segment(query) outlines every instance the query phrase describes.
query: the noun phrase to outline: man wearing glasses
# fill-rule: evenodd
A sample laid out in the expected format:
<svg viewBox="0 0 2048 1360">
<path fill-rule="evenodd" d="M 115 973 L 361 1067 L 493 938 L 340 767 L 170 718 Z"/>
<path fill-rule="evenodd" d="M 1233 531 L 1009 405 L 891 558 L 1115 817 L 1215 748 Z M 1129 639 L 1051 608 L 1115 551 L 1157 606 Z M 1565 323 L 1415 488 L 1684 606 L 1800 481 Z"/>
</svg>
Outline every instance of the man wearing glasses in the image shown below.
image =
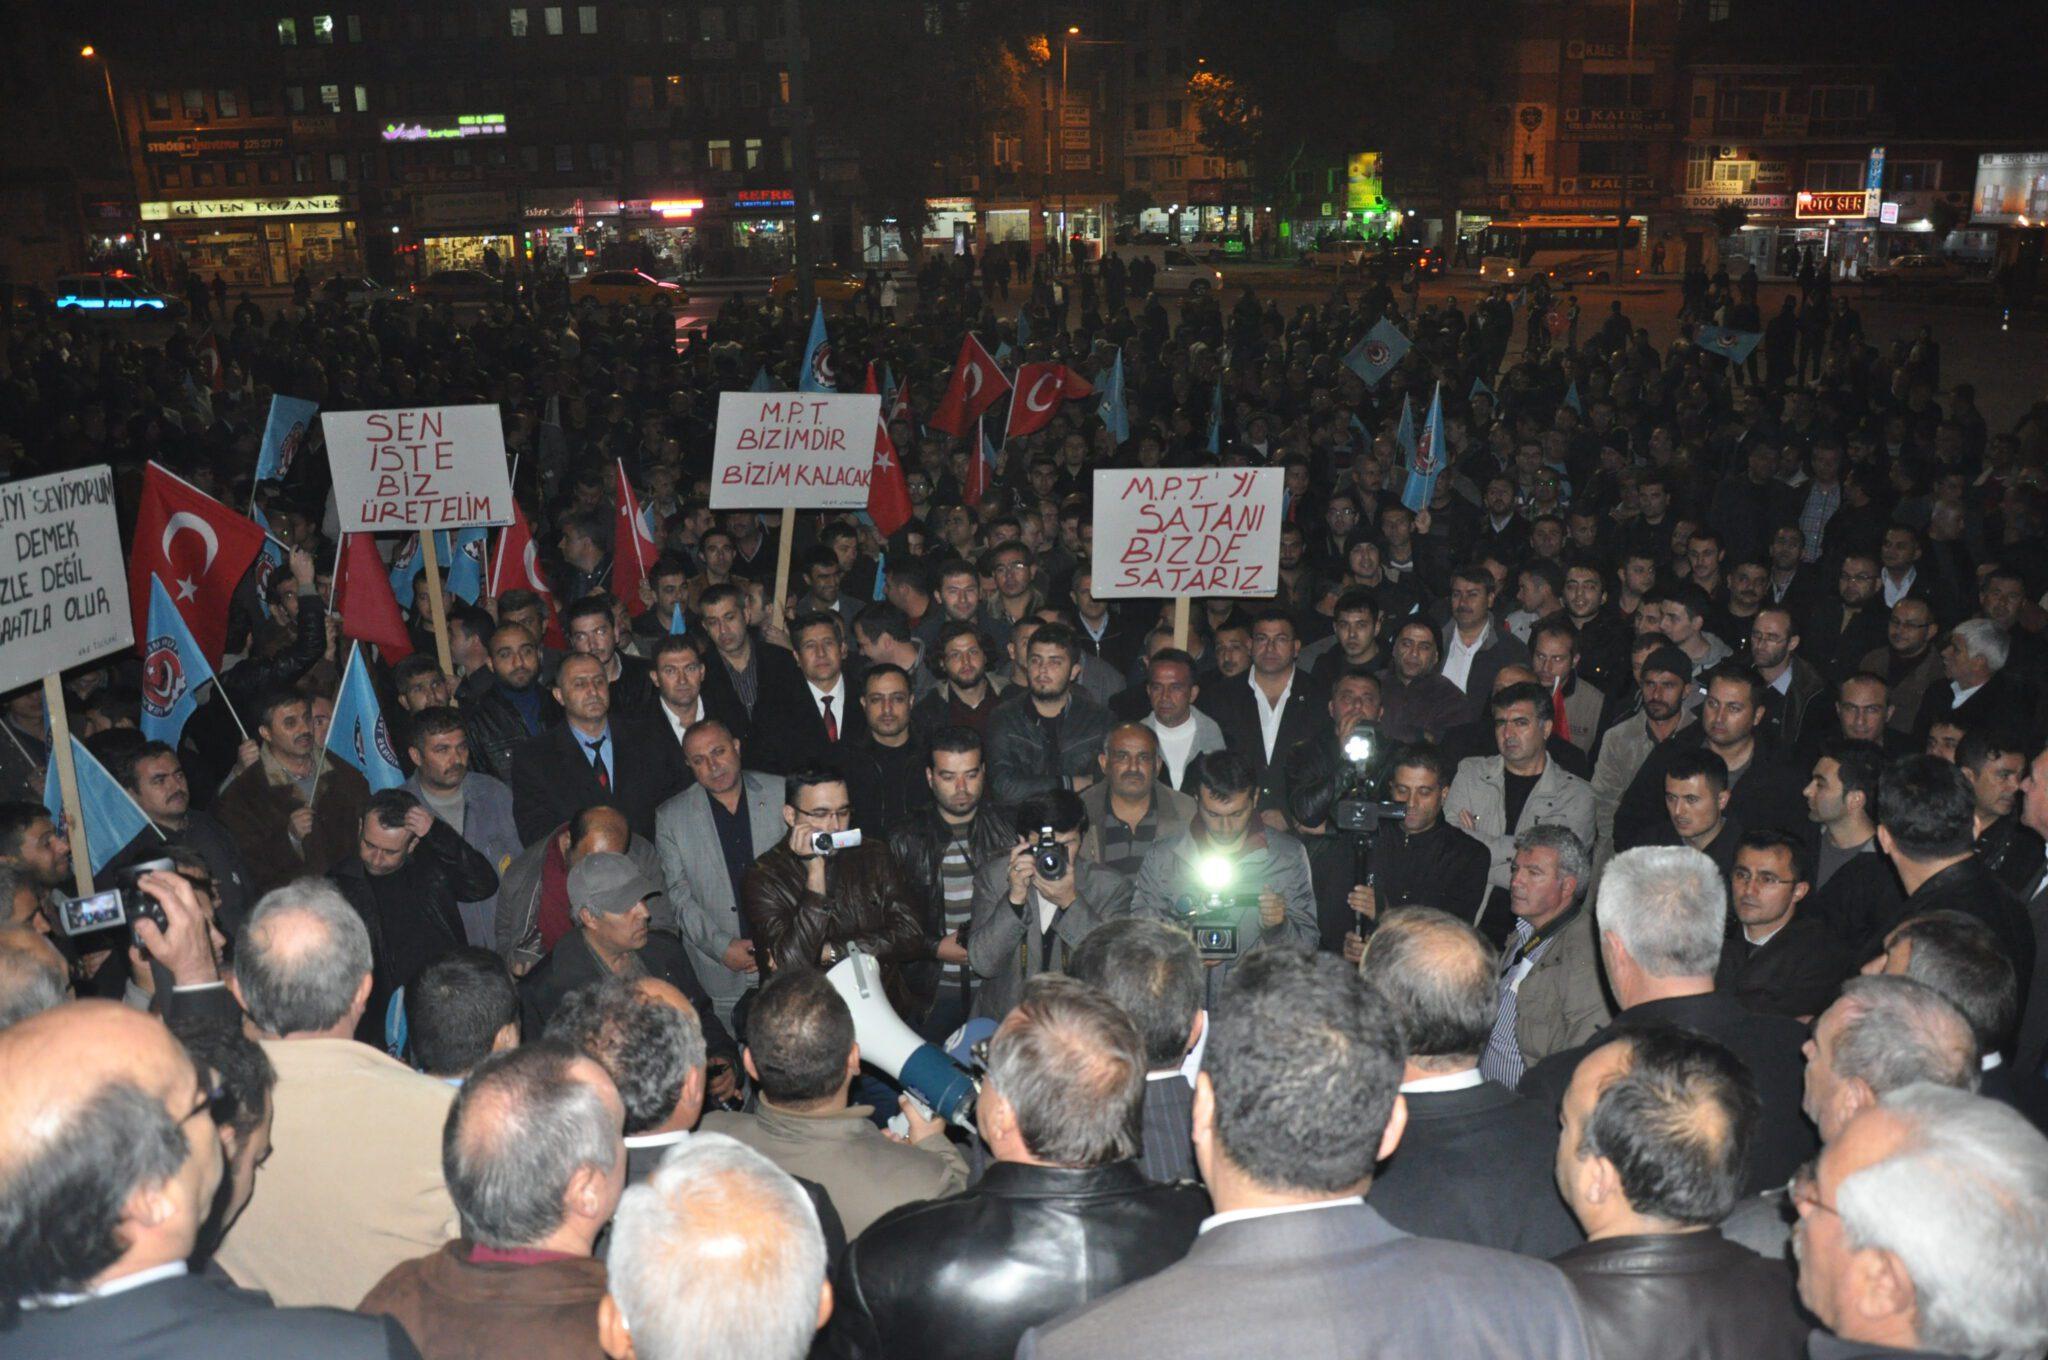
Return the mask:
<svg viewBox="0 0 2048 1360">
<path fill-rule="evenodd" d="M 1888 621 L 1886 645 L 1871 650 L 1862 657 L 1859 669 L 1885 679 L 1890 697 L 1889 730 L 1906 739 L 1916 730 L 1921 702 L 1931 687 L 1944 678 L 1940 657 L 1933 645 L 1938 627 L 1931 604 L 1923 598 L 1907 597 L 1893 607 Z"/>
<path fill-rule="evenodd" d="M 1868 652 L 1884 647 L 1888 640 L 1888 612 L 1879 594 L 1881 571 L 1879 560 L 1866 552 L 1853 552 L 1843 559 L 1839 572 L 1835 597 L 1822 603 L 1815 611 L 1810 627 L 1804 634 L 1802 650 L 1830 684 L 1838 684 L 1854 672 Z"/>
</svg>

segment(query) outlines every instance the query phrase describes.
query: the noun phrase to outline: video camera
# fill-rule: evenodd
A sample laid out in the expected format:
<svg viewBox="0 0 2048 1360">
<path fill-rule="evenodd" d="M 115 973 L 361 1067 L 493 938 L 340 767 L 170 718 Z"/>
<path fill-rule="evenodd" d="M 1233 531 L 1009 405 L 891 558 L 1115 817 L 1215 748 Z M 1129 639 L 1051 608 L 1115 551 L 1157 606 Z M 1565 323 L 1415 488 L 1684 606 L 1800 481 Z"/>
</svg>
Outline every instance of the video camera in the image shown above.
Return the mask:
<svg viewBox="0 0 2048 1360">
<path fill-rule="evenodd" d="M 1403 818 L 1407 809 L 1402 805 L 1373 798 L 1384 774 L 1382 767 L 1388 754 L 1377 727 L 1363 722 L 1343 742 L 1342 753 L 1347 766 L 1340 776 L 1341 784 L 1339 796 L 1332 806 L 1331 823 L 1337 831 L 1368 834 L 1374 833 L 1381 822 Z"/>
<path fill-rule="evenodd" d="M 862 844 L 863 834 L 858 828 L 835 832 L 819 832 L 812 837 L 812 849 L 814 854 L 828 857 L 840 851 L 855 848 Z"/>
<path fill-rule="evenodd" d="M 1234 861 L 1222 855 L 1209 855 L 1196 865 L 1201 891 L 1181 894 L 1175 906 L 1186 922 L 1199 956 L 1205 959 L 1234 959 L 1240 951 L 1239 933 L 1246 911 L 1257 911 L 1259 893 L 1256 887 L 1248 891 L 1235 888 L 1237 867 Z"/>
<path fill-rule="evenodd" d="M 177 873 L 176 865 L 169 858 L 138 863 L 120 872 L 116 886 L 93 894 L 58 899 L 55 924 L 67 938 L 126 928 L 132 933 L 133 923 L 140 918 L 152 921 L 160 931 L 168 931 L 168 918 L 159 900 L 138 887 L 139 876 L 152 872 Z"/>
</svg>

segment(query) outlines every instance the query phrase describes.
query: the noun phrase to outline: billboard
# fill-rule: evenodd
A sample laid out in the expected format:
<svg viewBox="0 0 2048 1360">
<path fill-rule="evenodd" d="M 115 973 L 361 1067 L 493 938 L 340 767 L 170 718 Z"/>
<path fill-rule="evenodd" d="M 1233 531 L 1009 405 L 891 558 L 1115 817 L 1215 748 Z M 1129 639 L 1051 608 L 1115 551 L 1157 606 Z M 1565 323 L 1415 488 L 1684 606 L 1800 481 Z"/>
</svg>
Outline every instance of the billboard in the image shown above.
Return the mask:
<svg viewBox="0 0 2048 1360">
<path fill-rule="evenodd" d="M 2018 152 L 1980 154 L 1971 214 L 1972 222 L 1979 224 L 2016 223 L 2023 217 L 2036 226 L 2048 218 L 2048 151 L 2026 153 Z"/>
<path fill-rule="evenodd" d="M 1373 212 L 1385 206 L 1380 153 L 1362 152 L 1349 155 L 1347 162 L 1347 184 L 1345 208 L 1347 212 Z"/>
</svg>

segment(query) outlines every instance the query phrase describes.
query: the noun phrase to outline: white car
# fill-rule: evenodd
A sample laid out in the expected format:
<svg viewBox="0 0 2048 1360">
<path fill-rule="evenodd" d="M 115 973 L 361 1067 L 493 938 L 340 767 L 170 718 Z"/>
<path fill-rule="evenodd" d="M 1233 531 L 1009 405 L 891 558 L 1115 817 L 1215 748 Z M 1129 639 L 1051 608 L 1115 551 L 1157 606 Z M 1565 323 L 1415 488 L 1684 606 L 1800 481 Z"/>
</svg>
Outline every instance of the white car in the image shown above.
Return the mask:
<svg viewBox="0 0 2048 1360">
<path fill-rule="evenodd" d="M 1153 290 L 1161 294 L 1176 293 L 1198 296 L 1221 286 L 1224 276 L 1214 265 L 1200 260 L 1180 245 L 1135 245 L 1115 248 L 1127 266 L 1142 257 L 1154 265 Z"/>
<path fill-rule="evenodd" d="M 348 307 L 364 307 L 376 302 L 391 302 L 400 300 L 402 295 L 395 290 L 367 276 L 340 274 L 329 278 L 320 285 L 320 293 L 326 300 L 339 302 Z"/>
</svg>

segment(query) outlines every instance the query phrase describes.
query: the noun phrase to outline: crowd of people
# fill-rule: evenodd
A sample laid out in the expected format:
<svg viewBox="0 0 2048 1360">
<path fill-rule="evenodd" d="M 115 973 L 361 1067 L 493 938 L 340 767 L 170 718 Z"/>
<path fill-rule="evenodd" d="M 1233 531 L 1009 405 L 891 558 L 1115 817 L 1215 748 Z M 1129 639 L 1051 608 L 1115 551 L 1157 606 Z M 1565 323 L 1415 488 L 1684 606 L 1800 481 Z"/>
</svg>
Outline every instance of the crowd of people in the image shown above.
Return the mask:
<svg viewBox="0 0 2048 1360">
<path fill-rule="evenodd" d="M 1930 340 L 1832 327 L 1790 372 L 1740 373 L 1681 334 L 1661 349 L 1614 304 L 1591 335 L 1516 347 L 1515 298 L 1402 308 L 1383 279 L 1288 313 L 1251 293 L 1166 305 L 1121 271 L 1023 278 L 1017 315 L 998 317 L 1009 270 L 927 268 L 892 310 L 850 306 L 829 318 L 842 383 L 874 363 L 905 384 L 890 427 L 913 517 L 887 536 L 864 514 L 802 513 L 787 545 L 763 514 L 709 508 L 717 393 L 798 380 L 810 317 L 738 296 L 683 344 L 669 315 L 615 306 L 250 305 L 215 327 L 221 382 L 184 328 L 159 345 L 33 319 L 0 349 L 0 458 L 10 476 L 107 462 L 128 497 L 149 461 L 264 519 L 289 556 L 238 590 L 215 683 L 175 743 L 144 737 L 137 657 L 66 673 L 67 723 L 149 823 L 98 872 L 158 904 L 119 933 L 67 933 L 73 849 L 44 795 L 54 725 L 39 685 L 4 696 L 0 740 L 0 1354 L 335 1357 L 1334 1357 L 2034 1357 L 2048 1350 L 2048 403 L 1996 429 Z M 373 652 L 330 606 L 335 547 L 317 438 L 275 481 L 249 484 L 272 395 L 346 408 L 495 403 L 547 589 L 407 585 L 412 655 Z M 1167 603 L 1094 594 L 1093 469 L 1217 464 L 1285 469 L 1276 595 L 1195 600 L 1183 636 Z M 927 426 L 967 330 L 1004 363 L 1056 360 L 1093 379 L 1122 360 L 1129 438 L 1088 398 L 993 454 Z M 865 1056 L 845 965 L 862 955 L 900 1020 L 976 1075 L 972 1116 L 948 1121 Z M 404 783 L 380 790 L 326 738 L 352 650 L 378 690 Z M 1423 503 L 1406 504 L 1404 422 L 1438 394 L 1448 463 Z M 660 556 L 630 588 L 613 560 L 620 478 L 648 512 Z M 1389 316 L 1414 348 L 1371 386 L 1344 359 Z M 431 622 L 445 595 L 446 669 Z"/>
</svg>

